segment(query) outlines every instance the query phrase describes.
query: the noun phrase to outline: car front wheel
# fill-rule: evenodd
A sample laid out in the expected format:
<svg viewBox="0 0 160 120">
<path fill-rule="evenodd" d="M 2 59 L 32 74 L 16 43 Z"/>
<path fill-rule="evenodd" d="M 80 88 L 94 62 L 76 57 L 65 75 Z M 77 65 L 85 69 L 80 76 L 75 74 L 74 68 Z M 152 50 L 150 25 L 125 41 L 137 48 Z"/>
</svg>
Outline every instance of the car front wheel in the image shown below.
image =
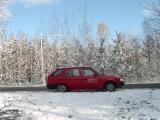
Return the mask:
<svg viewBox="0 0 160 120">
<path fill-rule="evenodd" d="M 105 90 L 111 92 L 115 91 L 116 89 L 116 87 L 114 83 L 106 83 L 104 87 Z"/>
<path fill-rule="evenodd" d="M 67 86 L 65 85 L 58 85 L 57 90 L 57 91 L 62 92 L 67 92 L 68 90 Z"/>
</svg>

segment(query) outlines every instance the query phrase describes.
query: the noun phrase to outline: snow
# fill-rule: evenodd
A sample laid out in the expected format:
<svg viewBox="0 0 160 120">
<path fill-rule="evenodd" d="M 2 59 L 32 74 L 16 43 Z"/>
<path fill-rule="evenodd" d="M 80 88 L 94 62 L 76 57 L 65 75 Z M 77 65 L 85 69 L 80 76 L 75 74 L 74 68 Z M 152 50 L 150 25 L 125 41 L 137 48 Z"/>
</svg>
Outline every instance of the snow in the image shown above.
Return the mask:
<svg viewBox="0 0 160 120">
<path fill-rule="evenodd" d="M 0 119 L 14 117 L 21 120 L 28 120 L 26 119 L 33 120 L 152 120 L 160 120 L 160 94 L 159 96 L 160 90 L 158 89 L 144 89 L 142 90 L 136 89 L 132 90 L 122 90 L 114 92 L 76 92 L 60 93 L 51 91 L 37 92 L 1 92 L 0 101 Z"/>
</svg>

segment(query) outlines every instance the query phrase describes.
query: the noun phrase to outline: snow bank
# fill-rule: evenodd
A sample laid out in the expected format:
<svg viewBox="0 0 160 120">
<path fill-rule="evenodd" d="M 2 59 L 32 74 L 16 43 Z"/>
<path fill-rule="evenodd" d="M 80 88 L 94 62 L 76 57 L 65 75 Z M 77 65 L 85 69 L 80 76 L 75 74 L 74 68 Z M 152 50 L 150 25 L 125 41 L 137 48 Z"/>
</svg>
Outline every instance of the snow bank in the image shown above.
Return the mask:
<svg viewBox="0 0 160 120">
<path fill-rule="evenodd" d="M 129 120 L 127 119 L 134 120 L 148 120 L 153 119 L 160 120 L 160 95 L 159 97 L 160 90 L 151 90 L 125 90 L 114 92 L 75 92 L 61 93 L 49 91 L 43 92 L 19 92 L 1 93 L 0 100 L 1 101 L 0 106 L 1 107 L 7 104 L 11 104 L 8 108 L 15 108 L 19 110 L 23 113 L 20 119 L 24 119 L 43 120 L 71 120 L 69 119 L 76 120 Z"/>
</svg>

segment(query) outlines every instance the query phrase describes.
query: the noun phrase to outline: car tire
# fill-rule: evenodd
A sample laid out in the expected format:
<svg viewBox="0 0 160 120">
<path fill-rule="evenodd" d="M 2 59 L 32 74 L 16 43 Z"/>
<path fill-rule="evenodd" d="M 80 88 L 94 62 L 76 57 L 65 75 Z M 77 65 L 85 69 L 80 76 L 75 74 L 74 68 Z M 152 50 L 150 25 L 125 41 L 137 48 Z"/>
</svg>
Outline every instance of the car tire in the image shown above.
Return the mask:
<svg viewBox="0 0 160 120">
<path fill-rule="evenodd" d="M 67 86 L 62 84 L 61 84 L 57 86 L 57 91 L 60 92 L 67 92 L 68 90 Z"/>
<path fill-rule="evenodd" d="M 116 90 L 116 87 L 114 83 L 106 83 L 104 87 L 105 91 L 107 91 L 112 92 Z"/>
</svg>

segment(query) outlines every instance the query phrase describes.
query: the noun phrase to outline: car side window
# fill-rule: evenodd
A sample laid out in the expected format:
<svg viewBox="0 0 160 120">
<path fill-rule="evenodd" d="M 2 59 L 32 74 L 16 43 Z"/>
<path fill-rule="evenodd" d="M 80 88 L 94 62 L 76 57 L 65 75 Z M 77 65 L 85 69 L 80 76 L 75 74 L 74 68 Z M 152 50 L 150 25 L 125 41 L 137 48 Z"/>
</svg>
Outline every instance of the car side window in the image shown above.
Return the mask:
<svg viewBox="0 0 160 120">
<path fill-rule="evenodd" d="M 83 74 L 83 76 L 94 76 L 94 73 L 91 69 L 85 68 L 83 70 L 82 68 Z"/>
<path fill-rule="evenodd" d="M 80 76 L 79 69 L 71 69 L 67 71 L 65 75 L 66 76 L 71 76 L 75 77 L 76 76 Z"/>
<path fill-rule="evenodd" d="M 55 77 L 56 77 L 60 75 L 64 70 L 62 69 L 60 69 L 56 71 L 53 73 L 54 78 Z"/>
</svg>

